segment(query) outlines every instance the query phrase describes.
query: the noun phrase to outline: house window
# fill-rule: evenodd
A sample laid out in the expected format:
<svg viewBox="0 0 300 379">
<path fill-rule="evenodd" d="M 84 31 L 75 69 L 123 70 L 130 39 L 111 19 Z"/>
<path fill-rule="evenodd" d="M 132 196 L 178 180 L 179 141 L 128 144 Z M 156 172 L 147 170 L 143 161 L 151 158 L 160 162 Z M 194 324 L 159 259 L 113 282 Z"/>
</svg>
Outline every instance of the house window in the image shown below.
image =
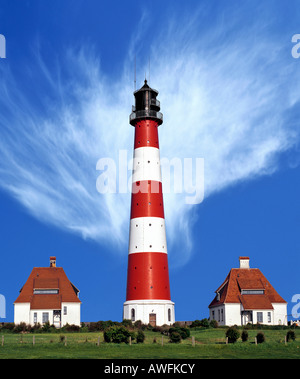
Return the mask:
<svg viewBox="0 0 300 379">
<path fill-rule="evenodd" d="M 63 311 L 64 311 L 64 315 L 67 315 L 67 306 L 64 306 Z"/>
<path fill-rule="evenodd" d="M 135 310 L 133 307 L 131 310 L 131 321 L 135 321 Z"/>
<path fill-rule="evenodd" d="M 215 319 L 215 315 L 213 314 L 216 312 L 212 311 L 212 319 L 214 320 Z"/>
<path fill-rule="evenodd" d="M 262 324 L 263 320 L 263 312 L 257 312 L 257 322 L 261 322 Z"/>
<path fill-rule="evenodd" d="M 37 314 L 35 311 L 34 314 L 33 321 L 35 325 L 37 322 Z"/>
<path fill-rule="evenodd" d="M 221 321 L 223 321 L 223 309 L 221 309 Z"/>
<path fill-rule="evenodd" d="M 58 294 L 58 289 L 34 289 L 34 294 Z"/>
<path fill-rule="evenodd" d="M 220 308 L 218 311 L 218 322 L 220 322 Z"/>
<path fill-rule="evenodd" d="M 260 294 L 264 294 L 264 290 L 241 290 L 241 294 L 243 295 L 248 294 L 256 294 L 256 295 Z"/>
<path fill-rule="evenodd" d="M 271 312 L 268 312 L 268 322 L 271 323 Z"/>
<path fill-rule="evenodd" d="M 47 312 L 43 312 L 42 315 L 42 320 L 43 324 L 49 322 L 49 313 Z"/>
</svg>

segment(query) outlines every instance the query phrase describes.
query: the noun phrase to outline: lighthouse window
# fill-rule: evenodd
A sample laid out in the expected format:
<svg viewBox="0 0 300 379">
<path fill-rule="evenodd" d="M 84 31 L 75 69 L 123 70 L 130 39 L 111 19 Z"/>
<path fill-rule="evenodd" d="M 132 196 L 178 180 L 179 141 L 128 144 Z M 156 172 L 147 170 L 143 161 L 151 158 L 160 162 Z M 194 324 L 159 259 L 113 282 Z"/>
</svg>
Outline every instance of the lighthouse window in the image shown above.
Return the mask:
<svg viewBox="0 0 300 379">
<path fill-rule="evenodd" d="M 147 140 L 147 144 L 148 143 L 151 141 Z"/>
<path fill-rule="evenodd" d="M 150 248 L 152 248 L 152 245 L 149 245 Z"/>
<path fill-rule="evenodd" d="M 168 309 L 168 320 L 170 323 L 171 319 L 171 309 Z"/>
<path fill-rule="evenodd" d="M 149 159 L 148 161 L 148 165 L 150 163 Z"/>
<path fill-rule="evenodd" d="M 131 321 L 135 321 L 135 309 L 131 309 Z"/>
<path fill-rule="evenodd" d="M 153 224 L 149 223 L 149 227 L 150 226 Z"/>
</svg>

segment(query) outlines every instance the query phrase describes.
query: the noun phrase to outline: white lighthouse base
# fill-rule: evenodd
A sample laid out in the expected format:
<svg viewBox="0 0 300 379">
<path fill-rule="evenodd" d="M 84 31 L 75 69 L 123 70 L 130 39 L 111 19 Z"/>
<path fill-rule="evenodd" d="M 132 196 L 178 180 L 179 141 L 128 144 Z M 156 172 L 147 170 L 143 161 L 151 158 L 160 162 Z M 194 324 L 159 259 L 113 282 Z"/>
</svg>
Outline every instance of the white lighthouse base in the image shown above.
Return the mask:
<svg viewBox="0 0 300 379">
<path fill-rule="evenodd" d="M 153 326 L 170 325 L 175 322 L 175 312 L 174 303 L 169 300 L 133 300 L 131 301 L 125 301 L 123 308 L 123 319 L 128 319 L 134 322 L 140 320 L 144 324 L 150 324 Z"/>
</svg>

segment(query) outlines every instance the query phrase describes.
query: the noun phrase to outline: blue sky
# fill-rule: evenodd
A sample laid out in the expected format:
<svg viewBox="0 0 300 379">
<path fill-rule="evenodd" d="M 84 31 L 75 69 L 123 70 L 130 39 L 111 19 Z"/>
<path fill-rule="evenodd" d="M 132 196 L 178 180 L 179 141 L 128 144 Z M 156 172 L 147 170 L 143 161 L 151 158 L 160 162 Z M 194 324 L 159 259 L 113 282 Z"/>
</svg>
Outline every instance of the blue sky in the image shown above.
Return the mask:
<svg viewBox="0 0 300 379">
<path fill-rule="evenodd" d="M 162 158 L 204 158 L 204 202 L 187 206 L 184 194 L 168 193 L 164 197 L 170 272 L 171 295 L 177 320 L 192 320 L 208 317 L 208 306 L 216 290 L 232 267 L 238 267 L 238 256 L 250 256 L 250 266 L 259 268 L 288 304 L 289 315 L 293 306 L 292 295 L 299 293 L 300 211 L 300 142 L 299 121 L 300 85 L 299 76 L 300 60 L 292 57 L 292 35 L 299 33 L 300 8 L 296 1 L 176 1 L 57 1 L 48 2 L 34 1 L 0 0 L 0 33 L 6 37 L 6 59 L 0 59 L 0 205 L 1 215 L 0 244 L 1 248 L 0 291 L 6 300 L 6 321 L 13 321 L 13 303 L 34 266 L 48 266 L 50 256 L 55 255 L 71 281 L 79 288 L 82 302 L 82 321 L 121 320 L 126 284 L 130 193 L 98 194 L 96 187 L 98 160 L 106 156 L 118 161 L 119 150 L 127 150 L 129 160 L 133 146 L 133 128 L 127 123 L 133 101 L 134 59 L 136 55 L 137 87 L 141 86 L 150 66 L 150 85 L 158 90 L 165 122 L 159 129 Z"/>
</svg>

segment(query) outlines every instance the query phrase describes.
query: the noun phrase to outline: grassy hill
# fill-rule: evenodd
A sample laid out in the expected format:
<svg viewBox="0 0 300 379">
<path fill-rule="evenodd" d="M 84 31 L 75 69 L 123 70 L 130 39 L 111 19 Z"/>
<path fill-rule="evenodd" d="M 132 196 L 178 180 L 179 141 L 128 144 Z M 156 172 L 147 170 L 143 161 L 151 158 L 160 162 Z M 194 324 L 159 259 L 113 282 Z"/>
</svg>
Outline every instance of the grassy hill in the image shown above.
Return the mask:
<svg viewBox="0 0 300 379">
<path fill-rule="evenodd" d="M 0 333 L 0 359 L 31 359 L 40 358 L 47 359 L 51 358 L 102 359 L 181 359 L 226 358 L 257 359 L 261 358 L 276 359 L 286 358 L 295 359 L 300 358 L 300 331 L 296 328 L 295 333 L 296 337 L 295 341 L 285 343 L 286 329 L 261 329 L 265 336 L 265 343 L 255 344 L 255 340 L 258 330 L 248 330 L 249 339 L 244 343 L 240 338 L 234 344 L 226 344 L 225 328 L 191 328 L 190 337 L 178 343 L 170 343 L 168 337 L 156 331 L 144 330 L 145 338 L 144 343 L 118 344 L 104 342 L 103 332 L 34 333 L 17 334 L 13 333 Z"/>
</svg>

